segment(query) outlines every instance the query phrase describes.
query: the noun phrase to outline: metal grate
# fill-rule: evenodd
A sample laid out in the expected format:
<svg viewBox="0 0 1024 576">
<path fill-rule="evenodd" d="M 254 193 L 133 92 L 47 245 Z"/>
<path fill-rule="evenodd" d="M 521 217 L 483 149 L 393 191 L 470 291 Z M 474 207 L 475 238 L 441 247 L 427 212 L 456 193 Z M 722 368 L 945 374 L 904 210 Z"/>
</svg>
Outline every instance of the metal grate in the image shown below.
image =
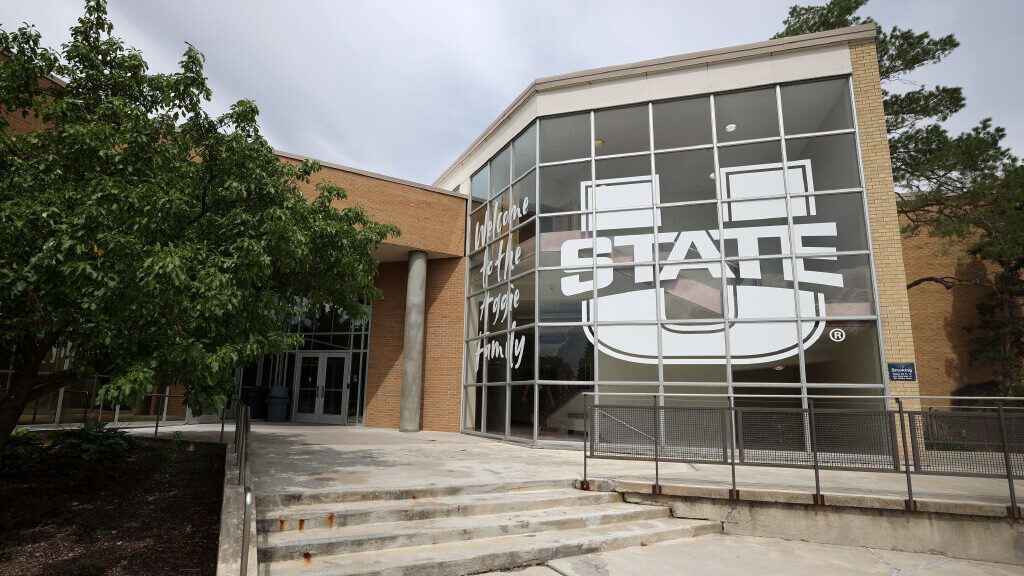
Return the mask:
<svg viewBox="0 0 1024 576">
<path fill-rule="evenodd" d="M 1004 452 L 998 412 L 992 411 L 944 411 L 908 411 L 915 471 L 920 473 L 983 476 L 1006 476 L 1006 456 Z M 1014 477 L 1024 478 L 1024 414 L 1004 414 L 1009 456 Z"/>
</svg>

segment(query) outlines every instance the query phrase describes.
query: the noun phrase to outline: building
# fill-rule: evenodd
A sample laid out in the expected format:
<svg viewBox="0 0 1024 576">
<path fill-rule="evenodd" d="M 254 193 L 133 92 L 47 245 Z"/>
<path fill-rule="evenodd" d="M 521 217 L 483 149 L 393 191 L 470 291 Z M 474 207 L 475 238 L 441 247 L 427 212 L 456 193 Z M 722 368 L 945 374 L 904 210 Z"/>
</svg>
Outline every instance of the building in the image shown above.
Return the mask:
<svg viewBox="0 0 1024 576">
<path fill-rule="evenodd" d="M 582 428 L 582 392 L 709 394 L 700 398 L 665 397 L 662 402 L 726 403 L 729 393 L 747 395 L 736 402 L 802 405 L 808 395 L 877 397 L 887 394 L 948 393 L 954 386 L 917 380 L 910 367 L 921 354 L 914 341 L 929 342 L 929 358 L 935 358 L 930 318 L 949 305 L 933 298 L 925 312 L 911 310 L 894 194 L 872 24 L 537 79 L 429 186 L 325 163 L 322 174 L 378 219 L 399 225 L 404 235 L 381 247 L 378 284 L 385 296 L 372 304 L 369 322 L 358 324 L 326 314 L 293 327 L 306 336 L 306 347 L 238 369 L 240 395 L 253 403 L 256 418 L 267 415 L 265 397 L 286 397 L 289 420 L 469 432 L 528 442 L 573 439 Z M 949 355 L 961 354 L 962 341 L 947 337 Z M 130 414 L 160 413 L 153 400 Z M 932 256 L 915 244 L 915 266 Z M 931 362 L 916 373 L 933 374 Z M 299 159 L 282 151 L 282 162 Z"/>
</svg>

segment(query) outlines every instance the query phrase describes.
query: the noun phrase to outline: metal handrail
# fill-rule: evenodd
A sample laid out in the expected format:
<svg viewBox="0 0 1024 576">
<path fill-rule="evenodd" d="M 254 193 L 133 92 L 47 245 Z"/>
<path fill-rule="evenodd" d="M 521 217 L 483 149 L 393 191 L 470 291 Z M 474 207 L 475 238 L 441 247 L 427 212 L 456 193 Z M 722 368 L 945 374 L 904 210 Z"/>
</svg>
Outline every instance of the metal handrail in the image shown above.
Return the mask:
<svg viewBox="0 0 1024 576">
<path fill-rule="evenodd" d="M 896 408 L 816 408 L 813 396 L 805 396 L 806 408 L 737 407 L 733 402 L 734 397 L 754 397 L 765 400 L 765 395 L 728 395 L 728 406 L 662 406 L 659 397 L 671 394 L 609 393 L 605 395 L 652 398 L 652 403 L 635 402 L 619 405 L 590 403 L 591 397 L 598 399 L 602 393 L 586 392 L 584 396 L 584 461 L 582 489 L 589 489 L 587 458 L 653 460 L 656 468 L 652 494 L 661 494 L 659 461 L 696 462 L 730 465 L 732 472 L 730 499 L 740 499 L 735 476 L 735 465 L 776 466 L 794 468 L 813 468 L 815 477 L 814 504 L 824 504 L 819 471 L 823 469 L 858 470 L 869 472 L 902 472 L 906 476 L 907 497 L 905 504 L 908 511 L 917 511 L 911 475 L 934 474 L 987 477 L 1005 476 L 1009 490 L 1008 517 L 1018 520 L 1022 518 L 1013 479 L 1022 475 L 1019 464 L 1014 468 L 1020 457 L 1020 412 L 1006 415 L 1005 401 L 1019 401 L 1023 399 L 993 397 L 995 412 L 932 412 L 922 409 L 906 410 L 904 399 L 924 397 L 892 396 Z M 744 457 L 745 414 L 774 414 L 804 414 L 804 447 L 794 449 L 774 439 L 754 448 L 747 447 L 748 458 Z M 676 422 L 676 414 L 685 421 L 689 414 L 709 411 L 720 413 L 721 444 L 715 447 L 702 436 L 689 437 L 680 445 L 685 452 L 673 454 L 674 448 L 667 447 L 668 457 L 660 453 L 661 427 Z M 820 445 L 817 417 L 833 418 L 837 415 L 878 416 L 879 421 L 868 420 L 867 428 L 855 428 L 874 432 L 872 448 L 859 448 L 857 442 L 836 446 L 834 438 L 850 424 L 825 424 L 832 438 L 825 447 Z M 952 442 L 932 431 L 936 421 L 942 424 L 939 434 L 948 426 L 962 427 L 959 434 L 973 434 L 965 442 L 981 443 L 985 448 L 978 452 L 971 452 L 971 448 L 955 448 L 968 454 L 986 454 L 1001 461 L 1001 468 L 970 460 L 950 461 L 943 451 L 954 448 L 937 448 L 937 443 Z M 615 437 L 614 426 L 610 436 L 598 436 L 599 420 L 607 419 L 654 442 L 653 459 L 645 446 Z M 616 411 L 636 412 L 622 417 L 640 420 L 646 412 L 654 415 L 655 437 L 615 416 Z M 699 450 L 722 449 L 722 458 L 701 456 Z M 926 462 L 930 451 L 937 451 L 940 459 L 933 465 Z M 726 395 L 690 394 L 674 396 L 714 397 L 721 398 Z M 782 458 L 770 454 L 758 456 L 758 452 L 774 453 Z M 880 398 L 856 396 L 860 400 Z M 804 456 L 793 459 L 797 451 Z M 921 438 L 922 424 L 927 427 Z"/>
<path fill-rule="evenodd" d="M 234 449 L 236 453 L 239 472 L 238 484 L 243 486 L 244 500 L 242 530 L 242 540 L 239 575 L 243 576 L 247 575 L 250 542 L 249 528 L 251 511 L 254 501 L 250 460 L 249 436 L 251 429 L 251 409 L 245 402 L 239 401 L 239 409 L 236 419 L 234 442 Z"/>
</svg>

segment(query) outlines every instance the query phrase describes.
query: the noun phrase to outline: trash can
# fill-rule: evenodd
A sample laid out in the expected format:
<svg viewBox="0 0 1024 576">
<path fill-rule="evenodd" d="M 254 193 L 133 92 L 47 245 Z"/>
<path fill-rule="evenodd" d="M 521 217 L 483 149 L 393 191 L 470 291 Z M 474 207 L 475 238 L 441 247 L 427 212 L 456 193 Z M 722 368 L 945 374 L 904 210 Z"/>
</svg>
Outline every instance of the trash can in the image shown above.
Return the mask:
<svg viewBox="0 0 1024 576">
<path fill-rule="evenodd" d="M 270 387 L 267 397 L 267 421 L 274 422 L 283 422 L 287 420 L 287 407 L 289 400 L 287 389 L 283 387 Z"/>
</svg>

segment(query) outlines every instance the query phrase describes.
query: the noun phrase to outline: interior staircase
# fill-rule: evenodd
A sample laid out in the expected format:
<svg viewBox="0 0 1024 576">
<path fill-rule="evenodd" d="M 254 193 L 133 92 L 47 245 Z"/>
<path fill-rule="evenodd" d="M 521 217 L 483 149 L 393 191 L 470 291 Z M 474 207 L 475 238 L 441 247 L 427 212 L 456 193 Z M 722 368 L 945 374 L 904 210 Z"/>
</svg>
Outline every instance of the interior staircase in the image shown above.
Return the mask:
<svg viewBox="0 0 1024 576">
<path fill-rule="evenodd" d="M 569 481 L 538 481 L 526 483 L 431 487 L 419 489 L 310 492 L 265 495 L 257 501 L 259 574 L 266 576 L 297 575 L 377 575 L 458 576 L 539 564 L 559 558 L 637 546 L 719 532 L 720 524 L 715 522 L 672 518 L 667 507 L 623 503 L 619 494 L 612 492 L 590 492 L 574 489 Z"/>
</svg>

